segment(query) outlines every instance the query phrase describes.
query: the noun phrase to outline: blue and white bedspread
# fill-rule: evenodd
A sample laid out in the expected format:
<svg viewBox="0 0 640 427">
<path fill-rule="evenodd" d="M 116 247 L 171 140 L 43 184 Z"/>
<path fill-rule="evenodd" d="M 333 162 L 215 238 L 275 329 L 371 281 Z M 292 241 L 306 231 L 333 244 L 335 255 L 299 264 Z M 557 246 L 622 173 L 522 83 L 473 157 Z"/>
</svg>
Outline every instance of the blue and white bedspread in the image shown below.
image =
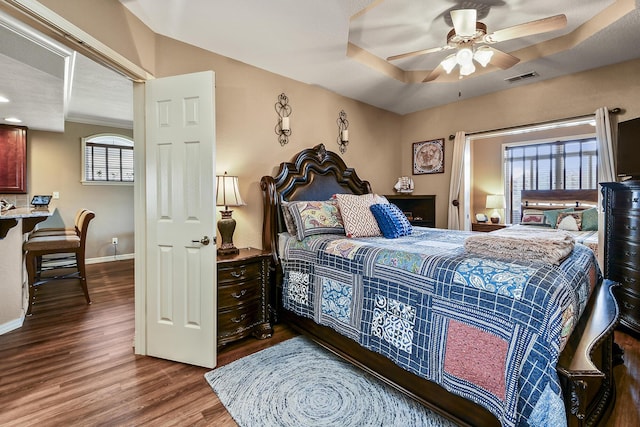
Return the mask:
<svg viewBox="0 0 640 427">
<path fill-rule="evenodd" d="M 488 409 L 506 426 L 566 426 L 566 418 L 556 366 L 559 354 L 585 306 L 592 289 L 601 277 L 593 251 L 579 244 L 560 266 L 512 259 L 491 259 L 464 253 L 463 243 L 469 232 L 414 227 L 413 235 L 397 239 L 373 238 L 348 238 L 343 235 L 315 235 L 300 241 L 285 233 L 280 235 L 279 250 L 284 270 L 283 297 L 284 308 L 333 328 L 369 349 L 385 355 L 400 366 Z"/>
</svg>

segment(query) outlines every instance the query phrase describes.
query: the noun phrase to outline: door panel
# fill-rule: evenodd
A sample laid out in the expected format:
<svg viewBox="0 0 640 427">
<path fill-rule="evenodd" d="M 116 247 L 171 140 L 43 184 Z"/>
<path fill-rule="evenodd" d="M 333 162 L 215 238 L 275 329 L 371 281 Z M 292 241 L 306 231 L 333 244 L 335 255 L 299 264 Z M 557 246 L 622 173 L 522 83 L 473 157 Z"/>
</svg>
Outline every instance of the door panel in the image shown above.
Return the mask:
<svg viewBox="0 0 640 427">
<path fill-rule="evenodd" d="M 159 79 L 147 82 L 146 94 L 147 134 L 146 158 L 147 206 L 147 355 L 208 367 L 215 367 L 216 329 L 215 245 L 203 243 L 205 235 L 212 241 L 215 234 L 215 176 L 214 75 L 212 71 Z"/>
</svg>

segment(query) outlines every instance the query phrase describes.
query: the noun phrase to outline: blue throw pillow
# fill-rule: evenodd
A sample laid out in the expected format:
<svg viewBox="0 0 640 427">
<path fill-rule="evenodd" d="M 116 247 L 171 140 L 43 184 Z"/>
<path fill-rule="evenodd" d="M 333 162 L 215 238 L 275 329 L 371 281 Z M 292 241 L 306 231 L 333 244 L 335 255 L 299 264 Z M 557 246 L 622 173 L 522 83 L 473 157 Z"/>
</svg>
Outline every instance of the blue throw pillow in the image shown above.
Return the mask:
<svg viewBox="0 0 640 427">
<path fill-rule="evenodd" d="M 381 231 L 385 238 L 396 238 L 409 235 L 412 233 L 412 227 L 404 213 L 394 204 L 388 203 L 390 204 L 374 204 L 369 207 L 375 218 Z"/>
</svg>

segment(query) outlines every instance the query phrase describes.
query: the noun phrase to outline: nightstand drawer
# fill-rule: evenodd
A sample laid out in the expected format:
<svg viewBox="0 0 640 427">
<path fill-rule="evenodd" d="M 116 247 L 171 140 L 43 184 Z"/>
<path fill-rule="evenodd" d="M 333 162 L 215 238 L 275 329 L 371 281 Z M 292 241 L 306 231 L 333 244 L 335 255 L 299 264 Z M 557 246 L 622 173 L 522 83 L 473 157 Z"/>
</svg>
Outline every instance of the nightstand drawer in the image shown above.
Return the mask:
<svg viewBox="0 0 640 427">
<path fill-rule="evenodd" d="M 236 264 L 231 266 L 219 267 L 218 270 L 218 281 L 219 285 L 223 285 L 226 283 L 234 283 L 245 280 L 259 278 L 262 272 L 261 271 L 262 264 L 259 259 L 257 260 L 252 260 L 248 262 Z"/>
<path fill-rule="evenodd" d="M 258 322 L 259 314 L 261 311 L 260 302 L 259 300 L 255 300 L 245 306 L 228 310 L 218 310 L 218 339 L 240 334 L 256 325 Z"/>
<path fill-rule="evenodd" d="M 218 308 L 223 309 L 229 307 L 233 307 L 244 304 L 252 300 L 261 298 L 261 280 L 253 280 L 231 285 L 218 287 Z"/>
</svg>

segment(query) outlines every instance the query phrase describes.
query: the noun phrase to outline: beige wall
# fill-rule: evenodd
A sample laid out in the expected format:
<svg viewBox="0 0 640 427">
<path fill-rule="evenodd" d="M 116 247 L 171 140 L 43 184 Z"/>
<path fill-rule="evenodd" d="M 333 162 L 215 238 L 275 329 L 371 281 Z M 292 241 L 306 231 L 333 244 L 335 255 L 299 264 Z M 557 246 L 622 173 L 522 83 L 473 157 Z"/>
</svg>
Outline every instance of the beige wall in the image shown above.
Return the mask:
<svg viewBox="0 0 640 427">
<path fill-rule="evenodd" d="M 323 143 L 328 150 L 338 152 L 336 119 L 343 108 L 348 116 L 350 141 L 347 151 L 342 157 L 348 166 L 355 168 L 361 178 L 369 180 L 374 190 L 382 194 L 390 192 L 397 178 L 400 153 L 395 147 L 400 127 L 400 116 L 367 105 L 314 86 L 307 85 L 164 37 L 158 37 L 157 77 L 213 69 L 216 74 L 216 115 L 217 137 L 216 169 L 219 174 L 226 172 L 239 176 L 240 189 L 247 206 L 235 208 L 233 215 L 237 222 L 234 243 L 239 247 L 249 246 L 261 247 L 262 203 L 259 181 L 263 175 L 274 175 L 280 162 L 289 161 L 298 151 Z M 274 130 L 278 119 L 274 107 L 279 94 L 284 92 L 288 97 L 292 112 L 290 117 L 292 134 L 287 145 L 281 147 Z"/>
<path fill-rule="evenodd" d="M 467 132 L 478 132 L 590 114 L 600 107 L 619 107 L 626 110 L 618 116 L 620 121 L 640 116 L 640 59 L 524 86 L 509 89 L 489 95 L 464 100 L 451 104 L 410 114 L 402 117 L 402 141 L 397 145 L 402 149 L 401 169 L 403 173 L 411 172 L 411 143 L 428 139 L 445 138 L 445 174 L 413 176 L 417 194 L 436 194 L 437 204 L 436 208 L 437 226 L 447 228 L 448 193 L 453 149 L 453 142 L 448 140 L 448 136 L 460 130 Z M 483 187 L 495 187 L 495 175 L 488 175 L 474 184 Z M 486 161 L 487 166 L 500 175 L 501 164 L 492 157 Z M 481 152 L 482 142 L 477 142 L 474 148 L 474 156 Z M 451 90 L 459 90 L 454 85 Z"/>
<path fill-rule="evenodd" d="M 28 131 L 28 194 L 51 194 L 55 191 L 60 192 L 60 200 L 52 200 L 50 207 L 57 210 L 52 217 L 38 226 L 54 226 L 60 222 L 69 227 L 73 226 L 74 218 L 78 209 L 86 208 L 95 212 L 96 216 L 89 225 L 86 254 L 87 258 L 114 257 L 115 251 L 111 243 L 111 237 L 118 237 L 119 243 L 117 249 L 117 254 L 130 254 L 134 252 L 133 185 L 82 185 L 80 181 L 81 177 L 81 161 L 82 155 L 81 138 L 98 133 L 114 133 L 132 137 L 132 130 L 65 122 L 65 133 L 37 131 L 33 130 Z"/>
</svg>

